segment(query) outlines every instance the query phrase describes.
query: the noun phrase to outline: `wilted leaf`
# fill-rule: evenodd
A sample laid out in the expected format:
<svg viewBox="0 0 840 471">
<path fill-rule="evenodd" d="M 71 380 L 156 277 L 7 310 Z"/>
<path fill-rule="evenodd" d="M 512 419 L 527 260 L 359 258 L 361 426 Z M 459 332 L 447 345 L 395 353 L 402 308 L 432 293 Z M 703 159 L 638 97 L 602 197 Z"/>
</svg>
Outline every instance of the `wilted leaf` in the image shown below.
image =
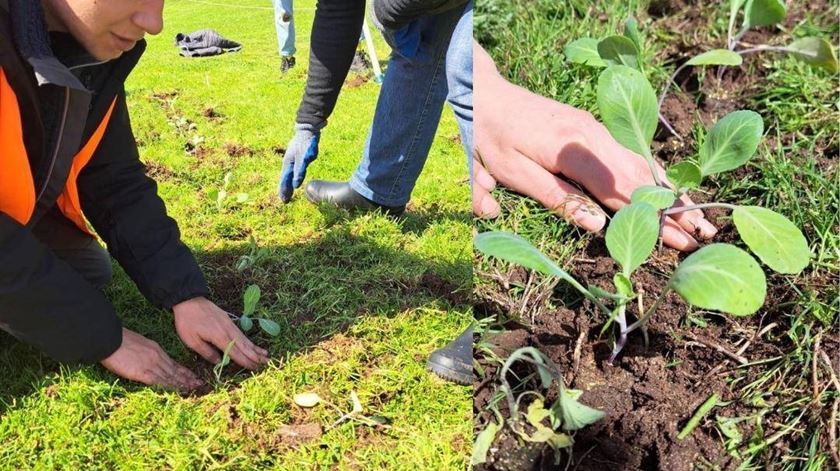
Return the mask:
<svg viewBox="0 0 840 471">
<path fill-rule="evenodd" d="M 830 43 L 824 39 L 815 37 L 805 37 L 797 40 L 790 44 L 787 48 L 791 53 L 805 62 L 813 66 L 822 68 L 831 73 L 836 73 L 838 70 L 838 62 L 832 47 Z"/>
<path fill-rule="evenodd" d="M 607 63 L 602 60 L 597 49 L 599 40 L 592 38 L 582 38 L 567 44 L 564 49 L 564 53 L 566 57 L 570 62 L 597 67 L 606 67 Z"/>
<path fill-rule="evenodd" d="M 570 431 L 578 430 L 599 420 L 605 416 L 604 412 L 589 407 L 578 402 L 576 398 L 564 391 L 560 395 L 556 404 L 560 409 L 560 417 L 562 417 L 562 426 L 563 430 Z"/>
<path fill-rule="evenodd" d="M 493 422 L 487 424 L 486 428 L 479 433 L 475 440 L 471 459 L 471 463 L 473 466 L 485 463 L 487 459 L 487 455 L 499 429 L 499 426 Z"/>
<path fill-rule="evenodd" d="M 611 257 L 621 265 L 624 274 L 629 277 L 652 253 L 659 236 L 659 219 L 656 209 L 651 205 L 644 203 L 632 203 L 621 208 L 612 219 L 606 231 L 606 244 Z"/>
<path fill-rule="evenodd" d="M 657 209 L 663 209 L 670 208 L 676 199 L 674 192 L 670 189 L 655 185 L 641 186 L 632 192 L 631 199 L 631 203 L 646 203 Z"/>
<path fill-rule="evenodd" d="M 744 26 L 749 28 L 756 27 L 773 25 L 782 21 L 785 16 L 785 6 L 783 1 L 779 0 L 747 0 L 745 14 Z"/>
<path fill-rule="evenodd" d="M 757 256 L 761 260 L 776 272 L 788 274 L 796 274 L 800 272 L 809 264 L 811 253 L 805 237 L 796 225 L 782 215 L 771 210 L 756 206 L 738 206 L 733 212 L 733 221 L 742 239 Z"/>
<path fill-rule="evenodd" d="M 599 76 L 597 100 L 601 116 L 605 125 L 616 140 L 625 147 L 649 160 L 651 159 L 650 147 L 658 120 L 658 108 L 655 94 L 650 84 L 640 71 L 625 66 L 610 66 Z"/>
<path fill-rule="evenodd" d="M 622 65 L 636 69 L 638 69 L 638 50 L 633 41 L 625 36 L 614 35 L 606 38 L 598 42 L 597 49 L 599 55 L 607 64 L 616 65 Z"/>
<path fill-rule="evenodd" d="M 699 166 L 704 176 L 729 170 L 739 167 L 749 160 L 756 151 L 764 131 L 764 126 L 760 115 L 752 111 L 743 110 L 729 113 L 716 123 L 709 132 L 699 151 Z"/>
<path fill-rule="evenodd" d="M 279 335 L 281 330 L 279 325 L 275 322 L 269 319 L 260 318 L 258 321 L 260 327 L 263 331 L 272 336 L 276 336 Z"/>
<path fill-rule="evenodd" d="M 742 64 L 743 58 L 740 54 L 726 49 L 714 49 L 700 54 L 694 57 L 687 62 L 687 64 L 692 66 L 715 65 L 737 66 Z"/>
<path fill-rule="evenodd" d="M 258 285 L 249 285 L 246 289 L 244 296 L 244 309 L 243 313 L 245 316 L 249 316 L 254 313 L 257 305 L 259 301 L 261 292 Z"/>
<path fill-rule="evenodd" d="M 303 393 L 295 394 L 293 398 L 294 403 L 299 406 L 305 408 L 311 408 L 321 402 L 320 396 L 316 393 L 310 393 Z"/>
<path fill-rule="evenodd" d="M 665 175 L 678 191 L 682 191 L 694 188 L 699 187 L 703 176 L 700 167 L 696 164 L 690 161 L 683 161 L 668 168 Z"/>
<path fill-rule="evenodd" d="M 734 246 L 726 244 L 713 244 L 702 248 L 685 259 L 677 268 L 668 284 L 689 304 L 705 309 L 716 310 L 739 316 L 752 315 L 763 305 L 766 293 L 766 278 L 758 263 L 746 252 Z"/>
</svg>

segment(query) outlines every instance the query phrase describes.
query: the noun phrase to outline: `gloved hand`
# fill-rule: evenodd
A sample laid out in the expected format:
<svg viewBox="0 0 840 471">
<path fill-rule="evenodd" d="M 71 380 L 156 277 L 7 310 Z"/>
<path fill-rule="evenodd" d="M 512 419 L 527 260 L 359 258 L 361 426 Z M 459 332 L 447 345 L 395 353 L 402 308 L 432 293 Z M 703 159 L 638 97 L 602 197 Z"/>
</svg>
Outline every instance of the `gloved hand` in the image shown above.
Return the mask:
<svg viewBox="0 0 840 471">
<path fill-rule="evenodd" d="M 290 201 L 294 189 L 300 187 L 305 177 L 308 165 L 317 158 L 321 126 L 297 123 L 295 127 L 295 134 L 287 147 L 283 161 L 279 184 L 278 194 L 284 203 Z"/>
</svg>

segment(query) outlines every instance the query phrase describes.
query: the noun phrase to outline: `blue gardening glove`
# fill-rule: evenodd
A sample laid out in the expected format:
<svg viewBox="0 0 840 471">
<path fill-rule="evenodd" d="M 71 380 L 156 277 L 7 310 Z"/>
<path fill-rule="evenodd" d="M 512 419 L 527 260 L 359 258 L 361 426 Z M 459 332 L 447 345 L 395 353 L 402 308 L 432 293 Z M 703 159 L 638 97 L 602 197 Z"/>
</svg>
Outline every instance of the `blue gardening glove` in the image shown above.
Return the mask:
<svg viewBox="0 0 840 471">
<path fill-rule="evenodd" d="M 396 48 L 402 56 L 409 58 L 416 56 L 420 46 L 421 38 L 419 21 L 415 20 L 405 26 L 394 32 L 394 39 Z"/>
<path fill-rule="evenodd" d="M 297 123 L 295 127 L 295 134 L 287 147 L 283 160 L 282 169 L 280 177 L 278 193 L 281 199 L 285 203 L 290 201 L 294 189 L 300 187 L 305 177 L 308 165 L 317 158 L 321 126 Z"/>
</svg>

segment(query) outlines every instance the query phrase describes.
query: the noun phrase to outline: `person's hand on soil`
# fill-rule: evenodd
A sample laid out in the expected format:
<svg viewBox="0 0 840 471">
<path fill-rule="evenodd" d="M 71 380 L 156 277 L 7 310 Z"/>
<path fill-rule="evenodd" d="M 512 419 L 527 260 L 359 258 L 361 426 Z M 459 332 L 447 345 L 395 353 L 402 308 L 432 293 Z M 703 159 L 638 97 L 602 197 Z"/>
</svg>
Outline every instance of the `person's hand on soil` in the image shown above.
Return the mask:
<svg viewBox="0 0 840 471">
<path fill-rule="evenodd" d="M 642 157 L 626 149 L 613 139 L 608 130 L 589 113 L 535 94 L 508 82 L 498 73 L 491 58 L 478 44 L 474 42 L 475 74 L 475 148 L 473 198 L 473 210 L 478 217 L 494 218 L 500 213 L 500 206 L 490 194 L 497 182 L 512 190 L 535 199 L 546 207 L 586 230 L 597 232 L 606 225 L 606 216 L 600 207 L 567 180 L 574 180 L 610 210 L 617 210 L 629 202 L 633 190 L 640 186 L 655 184 L 648 166 Z M 717 232 L 700 210 L 692 210 L 667 218 L 663 233 L 664 243 L 679 250 L 692 250 L 698 247 L 695 237 L 708 240 Z M 676 203 L 681 206 L 694 204 L 686 195 Z M 664 170 L 658 166 L 662 179 L 666 181 Z"/>
<path fill-rule="evenodd" d="M 232 339 L 234 343 L 229 355 L 234 362 L 247 369 L 254 370 L 268 362 L 268 352 L 252 343 L 236 325 L 225 311 L 203 297 L 198 297 L 178 304 L 173 307 L 176 331 L 183 342 L 210 363 L 215 364 L 221 360 L 222 353 Z"/>
<path fill-rule="evenodd" d="M 192 371 L 177 363 L 155 342 L 129 329 L 122 328 L 122 344 L 113 354 L 100 362 L 106 369 L 123 378 L 150 385 L 155 385 L 177 390 L 188 391 L 198 388 L 204 384 Z"/>
<path fill-rule="evenodd" d="M 297 123 L 295 127 L 295 134 L 288 145 L 284 156 L 278 190 L 279 197 L 285 203 L 290 201 L 294 190 L 301 185 L 305 177 L 308 165 L 318 157 L 320 132 L 323 126 Z"/>
</svg>

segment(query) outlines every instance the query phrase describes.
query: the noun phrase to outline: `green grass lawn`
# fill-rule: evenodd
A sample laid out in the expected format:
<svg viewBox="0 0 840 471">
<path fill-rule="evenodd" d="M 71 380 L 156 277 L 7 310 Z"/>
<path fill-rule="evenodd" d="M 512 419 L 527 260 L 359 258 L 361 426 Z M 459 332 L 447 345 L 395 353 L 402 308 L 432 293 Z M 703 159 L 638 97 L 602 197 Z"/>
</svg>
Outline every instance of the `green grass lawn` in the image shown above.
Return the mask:
<svg viewBox="0 0 840 471">
<path fill-rule="evenodd" d="M 471 388 L 452 385 L 429 375 L 423 367 L 428 353 L 451 340 L 469 324 L 472 257 L 467 171 L 454 117 L 447 111 L 406 217 L 395 220 L 379 215 L 358 215 L 310 204 L 299 190 L 290 205 L 280 204 L 275 193 L 283 149 L 292 136 L 295 113 L 305 85 L 314 0 L 296 1 L 297 67 L 281 77 L 271 6 L 267 1 L 215 2 L 182 0 L 166 2 L 164 33 L 149 40 L 148 50 L 126 85 L 132 119 L 142 158 L 211 284 L 213 300 L 232 312 L 242 311 L 242 293 L 250 283 L 262 287 L 259 315 L 276 320 L 282 332 L 275 338 L 253 333 L 256 342 L 270 350 L 273 362 L 255 375 L 228 366 L 217 384 L 210 367 L 180 344 L 170 314 L 150 306 L 120 270 L 107 292 L 127 326 L 160 343 L 169 353 L 213 383 L 213 391 L 201 397 L 183 397 L 117 379 L 99 366 L 62 366 L 4 334 L 0 341 L 0 469 L 463 469 L 471 445 Z M 356 80 L 354 86 L 346 86 L 321 140 L 320 158 L 310 166 L 309 178 L 348 179 L 359 159 L 380 87 L 373 81 Z M 178 56 L 174 35 L 208 27 L 244 45 L 243 51 L 212 58 L 185 59 Z M 380 416 L 390 427 L 372 426 L 350 420 L 331 427 L 336 420 L 352 409 L 351 392 L 357 392 L 365 416 Z M 325 402 L 309 410 L 292 404 L 294 393 L 316 391 Z M 213 196 L 229 172 L 228 198 L 219 207 Z M 385 66 L 387 46 L 377 38 L 379 57 Z M 249 195 L 244 202 L 235 200 L 237 192 Z M 290 437 L 289 430 L 303 433 L 303 438 Z"/>
<path fill-rule="evenodd" d="M 831 383 L 818 357 L 820 338 L 837 348 L 836 314 L 840 308 L 837 286 L 840 236 L 837 154 L 840 137 L 838 130 L 837 76 L 810 68 L 799 61 L 781 54 L 762 54 L 745 62 L 741 91 L 746 106 L 762 114 L 766 128 L 765 139 L 745 171 L 725 174 L 710 183 L 720 201 L 762 205 L 789 216 L 804 231 L 813 253 L 812 265 L 800 276 L 772 275 L 767 281 L 789 295 L 785 305 L 767 306 L 756 315 L 759 319 L 774 311 L 775 333 L 769 337 L 777 346 L 775 351 L 753 354 L 766 361 L 761 367 L 734 371 L 729 378 L 737 412 L 756 424 L 735 450 L 741 454 L 743 469 L 828 469 L 835 464 L 829 452 L 830 414 L 840 400 L 840 390 Z M 601 38 L 620 33 L 625 18 L 631 14 L 640 19 L 646 46 L 647 75 L 657 92 L 675 65 L 662 59 L 676 54 L 675 44 L 686 43 L 696 52 L 725 44 L 729 2 L 601 1 L 596 2 L 533 0 L 516 4 L 493 0 L 485 0 L 476 6 L 476 38 L 484 45 L 505 77 L 527 89 L 598 114 L 595 97 L 598 70 L 567 63 L 562 52 L 564 44 L 581 37 Z M 479 230 L 510 230 L 526 237 L 551 257 L 571 266 L 592 237 L 573 227 L 529 199 L 499 188 L 494 194 L 503 207 L 499 220 L 478 222 Z M 814 2 L 795 7 L 787 2 L 794 17 L 781 29 L 763 29 L 774 45 L 807 35 L 817 35 L 838 44 L 837 2 Z M 537 276 L 526 283 L 512 282 L 508 306 L 522 307 L 522 320 L 526 322 L 535 302 L 544 304 L 537 312 L 551 312 L 551 307 L 564 305 L 563 290 Z M 480 260 L 477 269 L 491 274 L 507 265 Z M 665 5 L 684 5 L 657 15 L 647 13 Z M 493 282 L 476 280 L 479 294 Z M 689 101 L 698 95 L 696 84 L 690 84 Z M 778 439 L 791 449 L 772 449 Z M 698 17 L 704 28 L 694 29 Z"/>
</svg>

